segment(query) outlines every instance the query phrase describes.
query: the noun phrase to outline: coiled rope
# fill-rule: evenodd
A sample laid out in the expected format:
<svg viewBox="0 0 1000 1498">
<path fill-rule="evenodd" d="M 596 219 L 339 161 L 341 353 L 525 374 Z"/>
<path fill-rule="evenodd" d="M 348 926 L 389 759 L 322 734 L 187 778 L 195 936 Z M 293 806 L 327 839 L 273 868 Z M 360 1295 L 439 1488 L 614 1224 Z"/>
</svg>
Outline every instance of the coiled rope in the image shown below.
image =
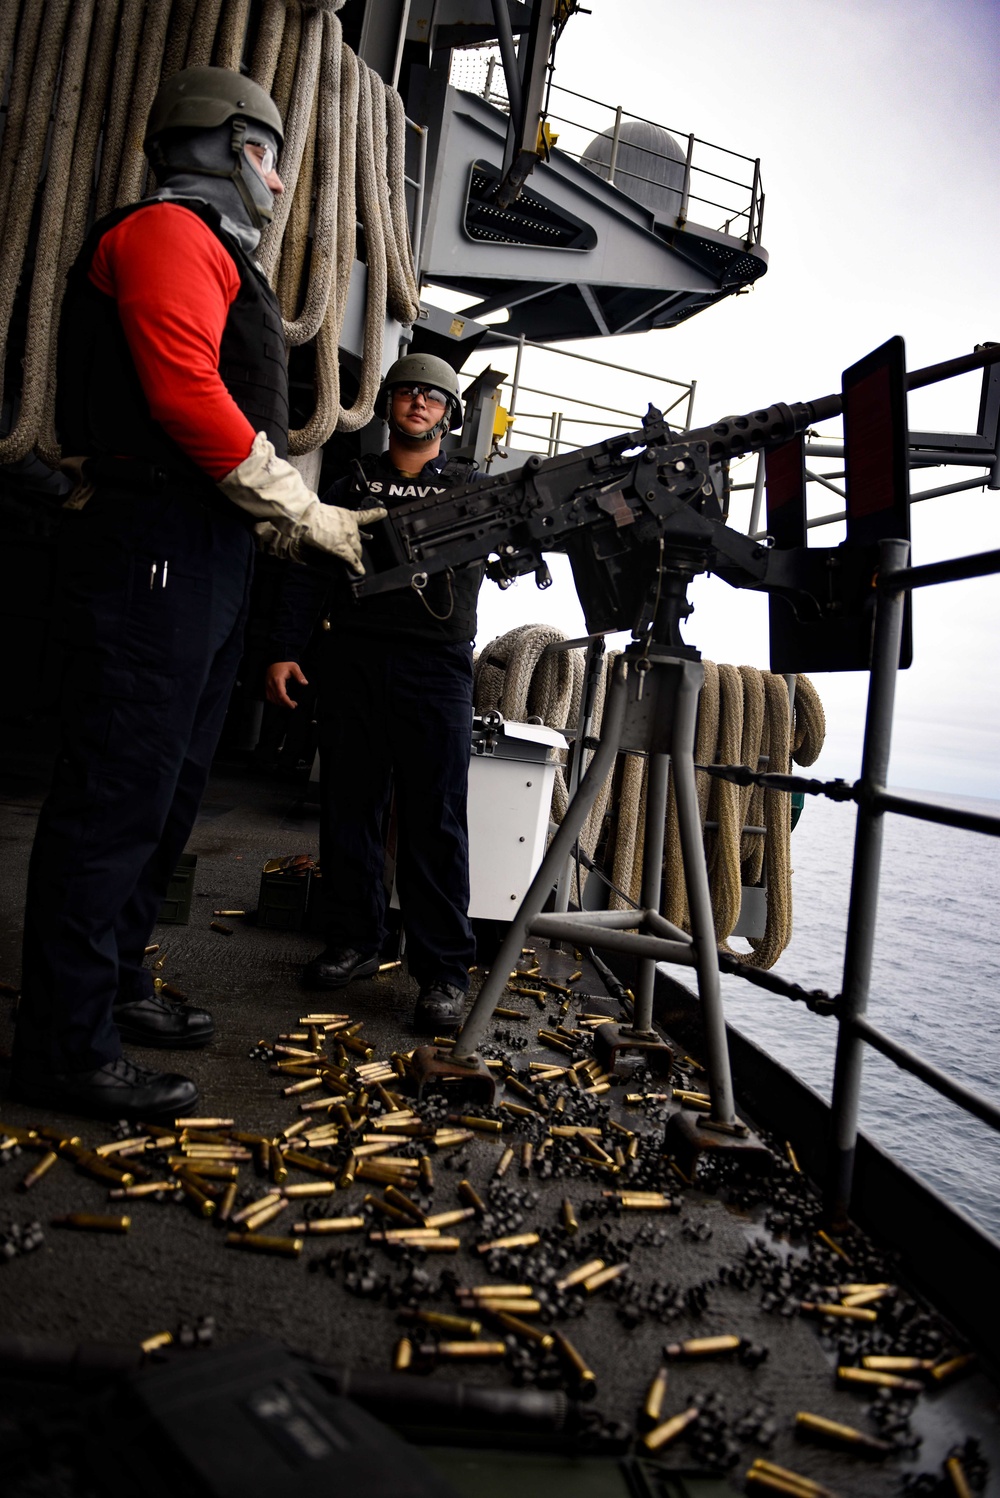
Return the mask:
<svg viewBox="0 0 1000 1498">
<path fill-rule="evenodd" d="M 273 94 L 287 128 L 279 169 L 287 187 L 261 246 L 261 262 L 280 295 L 289 345 L 315 342 L 316 408 L 289 444 L 294 455 L 314 452 L 336 431 L 356 432 L 371 419 L 380 377 L 387 314 L 406 326 L 420 309 L 407 220 L 404 167 L 406 127 L 402 99 L 343 44 L 339 0 L 265 0 L 259 9 L 248 0 L 47 0 L 0 7 L 0 83 L 9 76 L 8 103 L 0 149 L 0 376 L 16 306 L 23 300 L 26 316 L 23 382 L 11 430 L 0 441 L 0 463 L 18 462 L 33 449 L 52 467 L 60 461 L 53 420 L 56 338 L 66 273 L 82 246 L 91 207 L 96 218 L 141 196 L 148 176 L 141 143 L 150 104 L 161 82 L 182 66 L 211 63 L 236 70 L 249 54 L 249 73 Z M 358 222 L 363 226 L 367 255 L 361 388 L 349 409 L 340 400 L 340 343 L 354 268 Z M 29 249 L 34 221 L 39 231 L 32 262 Z"/>
<path fill-rule="evenodd" d="M 769 969 L 788 944 L 792 933 L 790 841 L 790 797 L 787 793 L 737 787 L 700 771 L 695 774 L 719 947 L 745 965 Z M 738 764 L 787 774 L 792 760 L 805 767 L 816 761 L 825 737 L 825 715 L 815 686 L 806 676 L 797 676 L 792 709 L 785 678 L 753 667 L 721 665 L 705 661 L 694 756 L 697 764 Z M 490 642 L 475 659 L 475 705 L 479 712 L 497 709 L 511 722 L 538 718 L 552 728 L 576 730 L 585 659 L 582 650 L 545 655 L 546 646 L 566 636 L 549 626 L 522 626 Z M 647 759 L 642 755 L 622 753 L 580 835 L 581 847 L 592 858 L 611 813 L 612 829 L 607 848 L 611 882 L 623 895 L 611 894 L 611 909 L 640 903 L 645 823 Z M 671 774 L 665 834 L 663 912 L 673 923 L 689 928 L 677 814 Z M 743 886 L 759 885 L 763 876 L 767 889 L 767 917 L 763 936 L 750 939 L 750 952 L 733 951 L 727 942 L 740 916 Z M 558 771 L 553 797 L 553 819 L 561 822 L 569 799 L 563 770 Z M 613 656 L 608 656 L 595 704 L 594 732 L 599 733 Z"/>
</svg>

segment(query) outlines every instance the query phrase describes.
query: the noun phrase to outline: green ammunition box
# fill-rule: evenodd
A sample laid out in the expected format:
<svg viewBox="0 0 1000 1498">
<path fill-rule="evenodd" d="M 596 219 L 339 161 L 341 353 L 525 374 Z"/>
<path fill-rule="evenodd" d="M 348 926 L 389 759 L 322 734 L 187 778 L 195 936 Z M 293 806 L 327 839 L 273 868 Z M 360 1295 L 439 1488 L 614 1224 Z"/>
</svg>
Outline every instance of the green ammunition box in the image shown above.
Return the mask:
<svg viewBox="0 0 1000 1498">
<path fill-rule="evenodd" d="M 189 925 L 197 860 L 197 854 L 183 853 L 180 858 L 169 884 L 158 917 L 158 922 L 162 924 Z"/>
</svg>

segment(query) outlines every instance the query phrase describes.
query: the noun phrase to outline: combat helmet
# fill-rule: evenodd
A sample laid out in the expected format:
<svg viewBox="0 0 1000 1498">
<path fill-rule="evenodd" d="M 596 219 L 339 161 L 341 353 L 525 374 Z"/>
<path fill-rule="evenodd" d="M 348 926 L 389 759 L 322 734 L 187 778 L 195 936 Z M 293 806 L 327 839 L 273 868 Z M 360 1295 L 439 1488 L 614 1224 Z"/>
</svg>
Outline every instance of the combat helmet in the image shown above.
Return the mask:
<svg viewBox="0 0 1000 1498">
<path fill-rule="evenodd" d="M 424 353 L 409 353 L 396 360 L 387 373 L 381 385 L 374 404 L 375 414 L 393 424 L 388 402 L 390 393 L 395 386 L 409 384 L 424 384 L 439 390 L 448 398 L 445 411 L 440 421 L 422 436 L 424 441 L 431 441 L 440 435 L 461 430 L 463 409 L 458 377 L 453 367 L 441 357 Z"/>
</svg>

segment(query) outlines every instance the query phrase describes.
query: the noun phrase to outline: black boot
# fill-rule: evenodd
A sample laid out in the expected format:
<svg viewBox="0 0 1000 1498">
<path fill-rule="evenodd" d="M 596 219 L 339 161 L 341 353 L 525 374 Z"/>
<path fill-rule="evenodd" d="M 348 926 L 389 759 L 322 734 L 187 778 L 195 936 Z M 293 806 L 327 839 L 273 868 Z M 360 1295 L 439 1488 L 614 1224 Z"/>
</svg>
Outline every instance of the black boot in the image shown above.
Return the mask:
<svg viewBox="0 0 1000 1498">
<path fill-rule="evenodd" d="M 421 986 L 414 1017 L 414 1027 L 420 1034 L 449 1034 L 458 1030 L 461 1024 L 466 992 L 456 985 L 438 980 Z"/>
<path fill-rule="evenodd" d="M 112 1016 L 124 1042 L 151 1048 L 190 1049 L 207 1045 L 214 1035 L 214 1024 L 211 1014 L 203 1009 L 174 1001 L 164 996 L 159 989 L 116 1004 Z"/>
<path fill-rule="evenodd" d="M 305 966 L 302 975 L 303 983 L 310 988 L 336 989 L 345 986 L 353 980 L 372 976 L 378 971 L 378 953 L 365 955 L 350 947 L 330 946 Z"/>
<path fill-rule="evenodd" d="M 192 1112 L 198 1101 L 198 1091 L 194 1082 L 182 1075 L 150 1071 L 120 1057 L 95 1070 L 79 1073 L 41 1072 L 14 1067 L 8 1096 L 14 1101 L 90 1118 L 115 1120 L 123 1118 L 154 1122 L 169 1121 Z"/>
</svg>

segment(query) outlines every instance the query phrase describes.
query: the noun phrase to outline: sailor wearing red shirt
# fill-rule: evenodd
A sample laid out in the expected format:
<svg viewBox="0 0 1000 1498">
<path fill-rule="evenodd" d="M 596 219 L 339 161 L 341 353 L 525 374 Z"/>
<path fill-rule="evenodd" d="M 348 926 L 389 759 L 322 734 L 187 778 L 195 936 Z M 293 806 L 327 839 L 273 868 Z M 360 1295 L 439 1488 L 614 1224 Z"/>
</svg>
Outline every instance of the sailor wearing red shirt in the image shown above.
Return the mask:
<svg viewBox="0 0 1000 1498">
<path fill-rule="evenodd" d="M 194 822 L 240 658 L 256 533 L 269 550 L 294 556 L 304 540 L 362 571 L 359 526 L 385 512 L 355 513 L 321 504 L 287 460 L 288 401 L 284 338 L 278 302 L 252 257 L 282 185 L 274 166 L 283 128 L 275 104 L 257 84 L 226 69 L 192 67 L 166 81 L 153 103 L 144 144 L 158 182 L 150 198 L 116 210 L 94 226 L 68 279 L 60 329 L 57 418 L 66 464 L 80 475 L 60 544 L 56 629 L 65 654 L 61 740 L 52 789 L 41 813 L 30 866 L 12 1094 L 20 1100 L 99 1117 L 171 1118 L 195 1107 L 198 1089 L 187 1077 L 137 1067 L 121 1055 L 121 1039 L 148 1046 L 190 1048 L 208 1043 L 214 1026 L 207 1011 L 171 1003 L 157 991 L 142 959 L 163 895 Z"/>
</svg>

